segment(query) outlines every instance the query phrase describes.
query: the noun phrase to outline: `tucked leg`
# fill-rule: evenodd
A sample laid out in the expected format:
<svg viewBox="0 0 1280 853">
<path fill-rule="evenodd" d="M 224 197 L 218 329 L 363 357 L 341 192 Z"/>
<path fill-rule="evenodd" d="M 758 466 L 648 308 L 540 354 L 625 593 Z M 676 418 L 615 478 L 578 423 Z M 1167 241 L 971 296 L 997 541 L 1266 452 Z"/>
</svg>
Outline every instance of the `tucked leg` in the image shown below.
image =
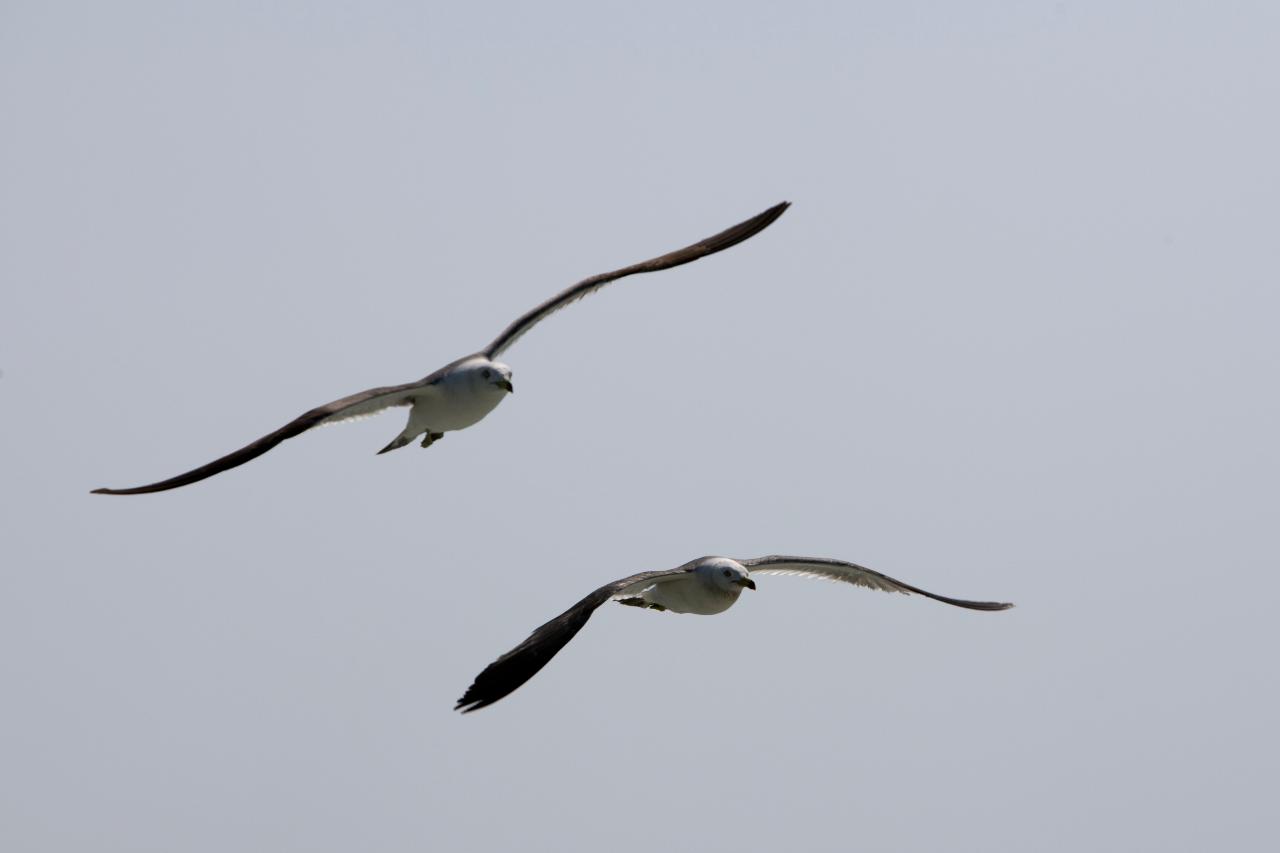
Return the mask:
<svg viewBox="0 0 1280 853">
<path fill-rule="evenodd" d="M 420 445 L 423 448 L 428 448 L 436 441 L 443 438 L 444 433 L 432 432 L 428 431 L 425 435 Z"/>
</svg>

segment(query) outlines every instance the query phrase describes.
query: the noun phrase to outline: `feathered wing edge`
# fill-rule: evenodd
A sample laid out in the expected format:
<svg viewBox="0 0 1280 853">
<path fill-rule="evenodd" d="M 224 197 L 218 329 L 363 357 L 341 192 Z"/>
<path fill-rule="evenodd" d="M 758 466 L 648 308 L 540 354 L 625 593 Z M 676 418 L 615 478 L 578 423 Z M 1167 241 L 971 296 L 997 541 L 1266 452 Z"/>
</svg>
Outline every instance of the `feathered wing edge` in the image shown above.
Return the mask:
<svg viewBox="0 0 1280 853">
<path fill-rule="evenodd" d="M 763 557 L 738 561 L 752 573 L 775 574 L 795 574 L 819 577 L 883 591 L 918 594 L 954 606 L 973 610 L 990 611 L 1006 610 L 1013 607 L 1013 603 L 973 601 L 953 598 L 932 593 L 893 578 L 872 569 L 852 563 L 832 559 L 771 555 Z"/>
<path fill-rule="evenodd" d="M 664 270 L 688 263 L 729 248 L 748 239 L 768 227 L 791 205 L 784 201 L 745 221 L 681 249 L 626 267 L 587 278 L 568 288 L 518 318 L 482 351 L 488 358 L 495 359 L 537 323 L 564 307 L 613 281 L 635 274 Z"/>
<path fill-rule="evenodd" d="M 382 397 L 390 398 L 375 410 L 409 404 L 413 401 L 407 394 L 430 383 L 432 377 L 417 382 L 369 389 L 312 409 L 271 433 L 241 448 L 204 465 L 171 478 L 146 485 L 123 489 L 100 488 L 92 490 L 92 494 L 128 495 L 158 492 L 180 487 L 205 479 L 221 472 L 244 464 L 264 454 L 286 440 L 309 430 L 347 410 L 379 402 Z M 395 400 L 396 395 L 406 395 L 403 400 Z"/>
<path fill-rule="evenodd" d="M 554 657 L 583 627 L 597 608 L 615 596 L 637 592 L 653 583 L 672 578 L 690 570 L 687 564 L 676 569 L 640 573 L 610 583 L 595 590 L 558 616 L 534 630 L 526 640 L 491 663 L 480 673 L 456 704 L 454 709 L 467 713 L 488 706 L 510 694 L 530 679 Z"/>
</svg>

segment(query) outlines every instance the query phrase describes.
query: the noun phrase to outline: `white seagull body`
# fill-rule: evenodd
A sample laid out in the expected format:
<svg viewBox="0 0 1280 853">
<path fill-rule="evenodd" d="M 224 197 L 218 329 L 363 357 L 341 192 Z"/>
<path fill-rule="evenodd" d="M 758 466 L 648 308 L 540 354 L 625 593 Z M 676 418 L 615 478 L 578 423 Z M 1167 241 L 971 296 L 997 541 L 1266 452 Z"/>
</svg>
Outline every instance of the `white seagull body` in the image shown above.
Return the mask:
<svg viewBox="0 0 1280 853">
<path fill-rule="evenodd" d="M 410 407 L 407 425 L 380 453 L 399 448 L 423 436 L 422 447 L 428 447 L 446 432 L 467 428 L 487 416 L 513 389 L 510 368 L 496 359 L 527 331 L 547 316 L 609 283 L 631 275 L 669 269 L 730 248 L 764 230 L 784 212 L 790 203 L 783 202 L 718 234 L 662 256 L 584 279 L 519 317 L 482 351 L 459 359 L 415 382 L 369 389 L 309 410 L 279 429 L 217 460 L 182 474 L 147 485 L 123 489 L 95 488 L 93 494 L 139 494 L 168 490 L 193 483 L 252 460 L 286 440 L 321 425 L 365 417 L 393 407 Z"/>
<path fill-rule="evenodd" d="M 699 558 L 674 569 L 640 573 L 616 581 L 599 588 L 560 615 L 535 630 L 524 642 L 496 660 L 480 673 L 454 708 L 465 713 L 490 705 L 514 691 L 533 676 L 580 631 L 595 610 L 608 600 L 643 608 L 713 616 L 730 608 L 744 589 L 756 589 L 752 574 L 802 575 L 817 577 L 882 591 L 922 595 L 947 604 L 972 610 L 995 611 L 1014 607 L 1009 603 L 961 600 L 931 593 L 860 565 L 832 559 L 776 556 L 742 560 L 713 556 Z"/>
</svg>

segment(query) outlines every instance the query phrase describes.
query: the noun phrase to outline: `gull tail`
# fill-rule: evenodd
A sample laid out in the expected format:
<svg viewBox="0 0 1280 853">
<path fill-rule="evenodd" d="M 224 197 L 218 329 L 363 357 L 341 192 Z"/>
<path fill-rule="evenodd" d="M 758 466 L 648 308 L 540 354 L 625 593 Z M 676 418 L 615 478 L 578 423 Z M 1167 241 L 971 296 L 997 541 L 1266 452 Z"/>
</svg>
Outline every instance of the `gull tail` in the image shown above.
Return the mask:
<svg viewBox="0 0 1280 853">
<path fill-rule="evenodd" d="M 393 440 L 386 446 L 379 451 L 377 456 L 408 445 L 414 438 L 403 433 Z"/>
</svg>

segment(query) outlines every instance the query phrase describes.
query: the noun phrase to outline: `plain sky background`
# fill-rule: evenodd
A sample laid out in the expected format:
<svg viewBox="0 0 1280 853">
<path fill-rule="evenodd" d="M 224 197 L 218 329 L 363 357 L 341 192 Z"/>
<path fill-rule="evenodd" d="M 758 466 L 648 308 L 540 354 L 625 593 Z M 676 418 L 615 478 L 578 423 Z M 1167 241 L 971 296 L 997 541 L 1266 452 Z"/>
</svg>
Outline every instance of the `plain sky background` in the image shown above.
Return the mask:
<svg viewBox="0 0 1280 853">
<path fill-rule="evenodd" d="M 1280 326 L 1280 6 L 1270 2 L 664 3 L 4 2 L 0 4 L 0 684 L 0 847 L 7 851 L 1174 851 L 1275 849 Z M 507 353 L 518 392 L 482 423 L 431 448 L 374 455 L 401 428 L 403 412 L 308 434 L 239 469 L 177 492 L 125 498 L 89 496 L 89 488 L 153 482 L 232 450 L 312 406 L 372 385 L 409 381 L 485 344 L 517 314 L 579 278 L 688 244 L 787 198 L 795 206 L 770 229 L 734 250 L 674 271 L 621 282 L 545 321 Z M 464 718 L 450 708 L 482 666 L 601 582 L 711 553 L 748 557 L 777 552 L 849 558 L 942 594 L 1017 602 L 996 615 L 803 579 L 766 578 L 730 612 L 712 619 L 606 607 L 545 671 L 502 703 Z"/>
</svg>

